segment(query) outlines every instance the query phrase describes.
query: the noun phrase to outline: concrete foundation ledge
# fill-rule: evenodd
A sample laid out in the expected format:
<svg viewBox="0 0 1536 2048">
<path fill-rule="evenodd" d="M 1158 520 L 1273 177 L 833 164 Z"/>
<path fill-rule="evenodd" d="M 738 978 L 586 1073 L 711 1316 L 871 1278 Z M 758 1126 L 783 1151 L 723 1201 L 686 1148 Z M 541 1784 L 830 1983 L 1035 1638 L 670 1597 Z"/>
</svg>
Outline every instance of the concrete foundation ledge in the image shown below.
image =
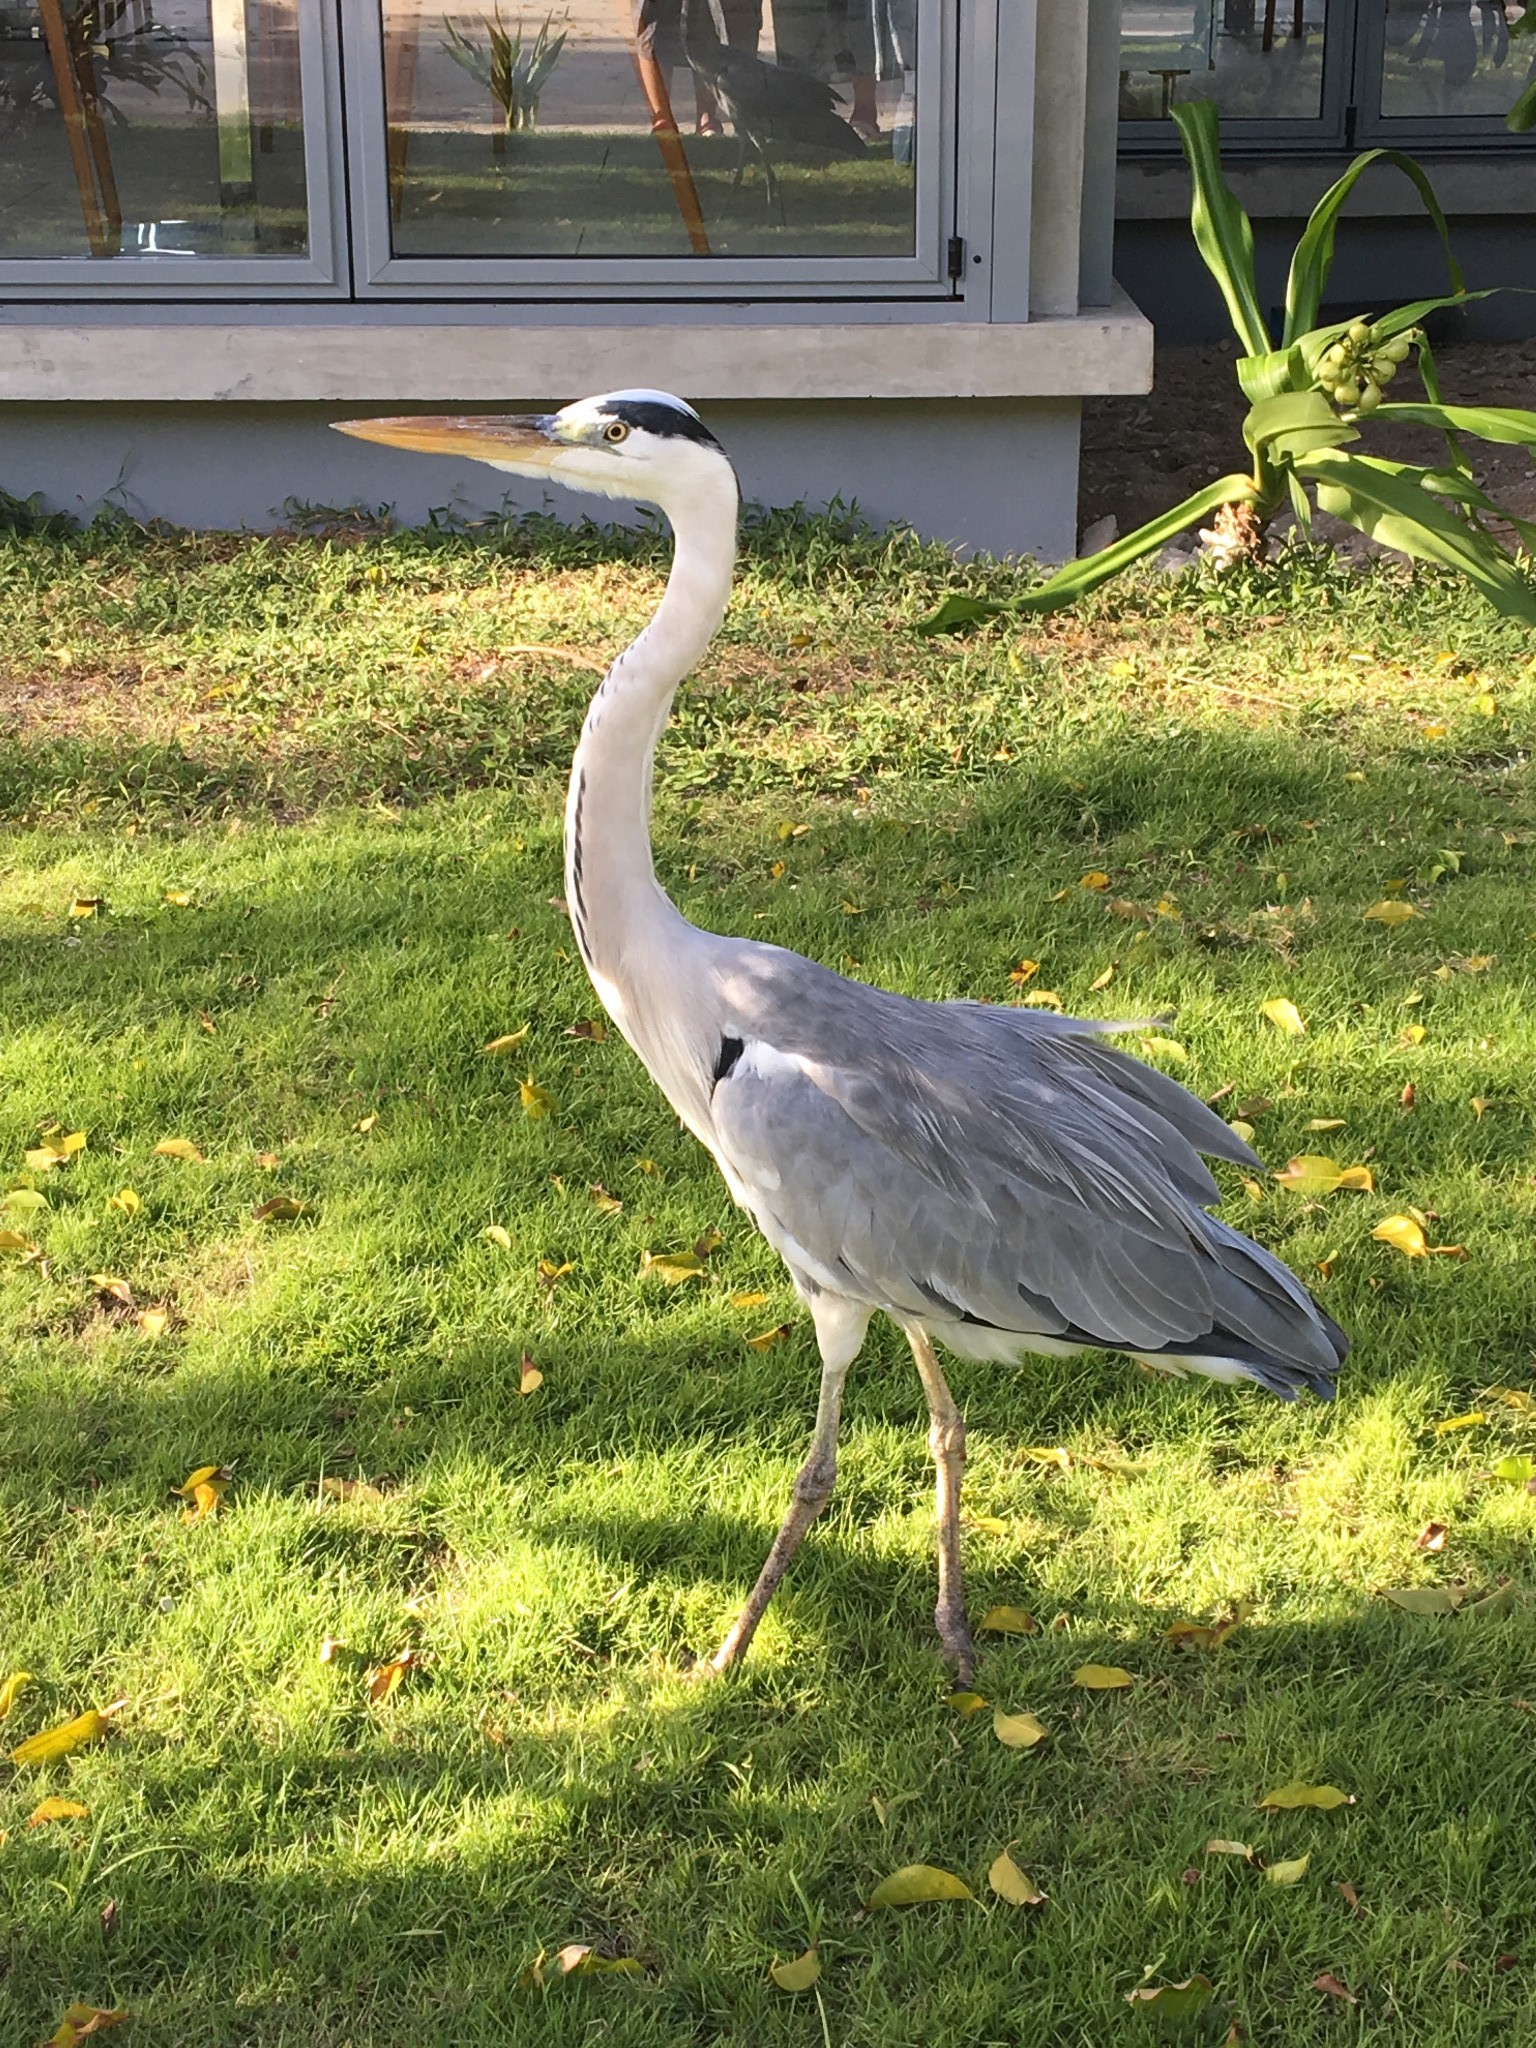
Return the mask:
<svg viewBox="0 0 1536 2048">
<path fill-rule="evenodd" d="M 691 318 L 618 324 L 531 320 L 525 307 L 491 322 L 368 320 L 367 309 L 319 309 L 279 321 L 267 307 L 260 322 L 180 320 L 166 308 L 115 320 L 103 306 L 75 319 L 30 319 L 11 308 L 0 358 L 0 402 L 307 403 L 431 404 L 508 403 L 638 385 L 675 390 L 696 400 L 883 400 L 1065 398 L 1149 390 L 1152 376 L 1152 328 L 1129 300 L 1120 294 L 1113 305 L 1064 318 L 998 325 L 955 318 L 903 319 L 901 307 L 882 307 L 880 319 L 782 318 L 714 323 Z"/>
</svg>

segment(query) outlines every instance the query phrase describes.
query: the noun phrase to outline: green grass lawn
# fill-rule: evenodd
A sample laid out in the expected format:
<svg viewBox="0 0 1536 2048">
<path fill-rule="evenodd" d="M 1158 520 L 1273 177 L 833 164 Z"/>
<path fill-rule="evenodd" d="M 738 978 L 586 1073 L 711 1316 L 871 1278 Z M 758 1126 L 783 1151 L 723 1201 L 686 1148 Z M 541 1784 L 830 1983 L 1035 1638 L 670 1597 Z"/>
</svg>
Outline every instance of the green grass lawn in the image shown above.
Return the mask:
<svg viewBox="0 0 1536 2048">
<path fill-rule="evenodd" d="M 662 543 L 535 524 L 471 534 L 199 540 L 108 529 L 3 544 L 0 1186 L 43 1194 L 0 1219 L 44 1255 L 0 1253 L 0 1669 L 34 1673 L 3 1727 L 4 1746 L 121 1698 L 109 1737 L 47 1767 L 0 1767 L 0 2039 L 39 2040 L 75 1998 L 128 2010 L 141 2048 L 611 2042 L 618 2048 L 1095 2048 L 1161 2038 L 1125 1994 L 1204 1972 L 1217 1994 L 1185 2039 L 1277 2045 L 1536 2043 L 1534 1498 L 1492 1468 L 1536 1449 L 1536 1413 L 1481 1391 L 1536 1388 L 1536 832 L 1528 783 L 1536 678 L 1530 643 L 1445 581 L 1291 559 L 1248 583 L 1118 586 L 1084 613 L 948 644 L 909 631 L 959 573 L 940 554 L 780 518 L 754 529 L 730 620 L 675 719 L 658 777 L 658 862 L 689 914 L 920 995 L 1016 998 L 1011 969 L 1087 1015 L 1158 1017 L 1181 1079 L 1247 1117 L 1272 1168 L 1309 1151 L 1371 1168 L 1375 1189 L 1315 1200 L 1220 1169 L 1231 1214 L 1306 1274 L 1356 1342 L 1332 1407 L 1151 1378 L 1112 1358 L 952 1371 L 970 1426 L 970 1607 L 1027 1606 L 1040 1633 L 984 1640 L 978 1690 L 1048 1730 L 1027 1752 L 951 1708 L 935 1644 L 926 1417 L 901 1339 L 882 1328 L 850 1381 L 840 1484 L 736 1679 L 691 1681 L 753 1579 L 810 1431 L 817 1360 L 784 1276 L 620 1040 L 570 1035 L 596 1013 L 559 906 L 562 774 L 592 675 L 656 598 Z M 866 1911 L 880 1878 L 921 1861 L 965 1877 L 979 1901 Z M 1380 1589 L 1512 1583 L 1502 1613 L 1432 1618 L 1400 1610 Z M 640 1967 L 531 1990 L 522 1973 L 568 1941 Z M 1165 1631 L 1248 1598 L 1252 1616 L 1214 1653 L 1176 1649 Z M 221 1508 L 191 1525 L 168 1490 L 209 1461 L 235 1468 Z M 639 1268 L 715 1230 L 706 1279 L 668 1288 Z M 988 1893 L 986 1869 L 1006 1844 L 1049 1901 L 1018 1909 Z M 1336 1784 L 1355 1802 L 1332 1812 L 1255 1810 L 1285 1781 Z M 1409 1260 L 1371 1230 L 1413 1207 L 1449 1255 Z M 1293 1886 L 1204 1846 L 1217 1836 L 1308 1867 Z M 786 1994 L 767 1972 L 818 1940 L 818 1991 Z M 86 1132 L 85 1150 L 50 1172 L 23 1163 L 48 1130 Z M 1070 1682 L 1085 1661 L 1129 1670 L 1130 1689 L 1093 1695 Z M 413 1650 L 394 1695 L 370 1702 L 367 1671 Z M 1307 1021 L 1294 1038 L 1259 1015 L 1283 995 Z M 88 1812 L 29 1827 L 49 1793 Z M 256 1220 L 274 1194 L 304 1204 L 296 1220 Z M 1420 913 L 1394 925 L 1361 915 L 1384 899 Z"/>
</svg>

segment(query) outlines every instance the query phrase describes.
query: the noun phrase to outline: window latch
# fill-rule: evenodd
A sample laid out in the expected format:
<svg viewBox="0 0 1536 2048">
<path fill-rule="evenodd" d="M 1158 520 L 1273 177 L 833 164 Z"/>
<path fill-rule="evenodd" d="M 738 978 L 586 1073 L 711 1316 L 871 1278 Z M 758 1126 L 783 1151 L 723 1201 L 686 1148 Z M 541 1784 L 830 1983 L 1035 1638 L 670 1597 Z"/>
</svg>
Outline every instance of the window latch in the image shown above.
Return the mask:
<svg viewBox="0 0 1536 2048">
<path fill-rule="evenodd" d="M 958 281 L 963 277 L 965 260 L 965 242 L 962 237 L 956 236 L 949 239 L 947 251 L 947 276 L 952 281 Z"/>
</svg>

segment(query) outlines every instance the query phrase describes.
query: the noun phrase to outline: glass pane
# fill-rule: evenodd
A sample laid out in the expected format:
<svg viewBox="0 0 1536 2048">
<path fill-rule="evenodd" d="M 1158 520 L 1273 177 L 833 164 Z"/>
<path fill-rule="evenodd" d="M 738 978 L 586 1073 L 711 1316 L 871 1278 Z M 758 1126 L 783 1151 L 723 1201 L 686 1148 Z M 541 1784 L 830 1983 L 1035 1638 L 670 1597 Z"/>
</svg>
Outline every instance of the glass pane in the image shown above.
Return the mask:
<svg viewBox="0 0 1536 2048">
<path fill-rule="evenodd" d="M 1119 116 L 1130 121 L 1165 118 L 1171 103 L 1199 98 L 1215 100 L 1225 120 L 1315 120 L 1321 116 L 1323 49 L 1328 0 L 1182 0 L 1123 0 Z"/>
<path fill-rule="evenodd" d="M 914 252 L 916 10 L 931 0 L 561 0 L 520 16 L 495 2 L 443 14 L 428 0 L 383 0 L 393 251 L 410 256 L 581 257 L 696 256 L 905 256 Z"/>
<path fill-rule="evenodd" d="M 244 257 L 305 252 L 307 234 L 296 0 L 156 0 L 0 0 L 0 257 Z"/>
<path fill-rule="evenodd" d="M 1504 116 L 1518 98 L 1536 63 L 1536 42 L 1510 39 L 1509 28 L 1526 10 L 1503 0 L 1387 0 L 1380 113 L 1387 118 L 1466 116 Z"/>
</svg>

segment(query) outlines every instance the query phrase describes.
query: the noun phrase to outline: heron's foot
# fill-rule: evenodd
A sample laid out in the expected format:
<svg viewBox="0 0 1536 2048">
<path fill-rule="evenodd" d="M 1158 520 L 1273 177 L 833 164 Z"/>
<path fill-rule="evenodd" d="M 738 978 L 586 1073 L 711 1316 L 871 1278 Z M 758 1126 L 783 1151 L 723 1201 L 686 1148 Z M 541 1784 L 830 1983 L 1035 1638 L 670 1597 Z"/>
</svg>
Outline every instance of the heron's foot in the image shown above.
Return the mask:
<svg viewBox="0 0 1536 2048">
<path fill-rule="evenodd" d="M 956 1686 L 963 1688 L 971 1686 L 974 1676 L 976 1652 L 963 1600 L 941 1600 L 935 1611 L 935 1622 L 946 1661 L 954 1668 Z"/>
</svg>

